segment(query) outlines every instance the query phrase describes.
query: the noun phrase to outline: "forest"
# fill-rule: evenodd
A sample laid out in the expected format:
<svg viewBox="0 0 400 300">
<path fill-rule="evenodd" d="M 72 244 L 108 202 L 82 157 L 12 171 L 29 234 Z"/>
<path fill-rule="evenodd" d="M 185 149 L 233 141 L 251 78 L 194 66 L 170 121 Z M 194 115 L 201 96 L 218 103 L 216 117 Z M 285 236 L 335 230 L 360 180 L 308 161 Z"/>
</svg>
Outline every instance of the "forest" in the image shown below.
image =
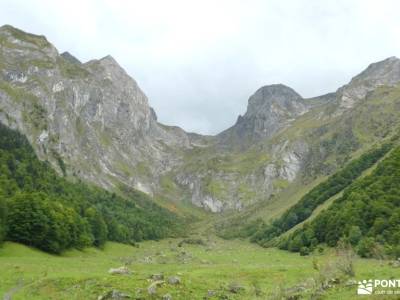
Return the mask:
<svg viewBox="0 0 400 300">
<path fill-rule="evenodd" d="M 331 246 L 336 246 L 340 240 L 350 243 L 361 257 L 370 257 L 381 258 L 386 255 L 400 258 L 400 147 L 396 147 L 377 167 L 371 174 L 354 182 L 350 187 L 345 190 L 343 196 L 335 200 L 329 208 L 323 211 L 313 220 L 279 241 L 279 248 L 306 254 L 313 250 L 321 243 Z"/>
<path fill-rule="evenodd" d="M 68 180 L 54 171 L 48 162 L 39 160 L 27 139 L 18 132 L 0 124 L 0 243 L 5 240 L 17 242 L 32 246 L 51 253 L 60 253 L 69 248 L 81 249 L 90 246 L 102 247 L 107 240 L 133 244 L 138 241 L 151 239 L 156 240 L 162 238 L 179 234 L 183 227 L 183 220 L 167 210 L 157 205 L 146 195 L 133 189 L 124 194 L 116 194 L 85 183 L 76 178 L 72 180 Z"/>
</svg>

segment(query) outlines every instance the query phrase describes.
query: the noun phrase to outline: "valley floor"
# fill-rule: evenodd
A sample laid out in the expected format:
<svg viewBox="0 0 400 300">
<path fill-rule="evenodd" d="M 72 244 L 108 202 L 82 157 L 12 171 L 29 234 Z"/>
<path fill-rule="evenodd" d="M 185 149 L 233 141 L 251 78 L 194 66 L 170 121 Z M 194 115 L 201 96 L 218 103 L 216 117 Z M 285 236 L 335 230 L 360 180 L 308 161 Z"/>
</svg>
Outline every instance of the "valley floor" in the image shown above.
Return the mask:
<svg viewBox="0 0 400 300">
<path fill-rule="evenodd" d="M 350 277 L 344 277 L 337 273 L 341 258 L 331 248 L 322 253 L 303 257 L 292 253 L 275 249 L 265 249 L 245 241 L 226 241 L 213 237 L 204 237 L 205 245 L 184 244 L 178 247 L 182 239 L 168 239 L 157 242 L 151 241 L 140 243 L 139 248 L 115 243 L 107 243 L 103 250 L 90 248 L 83 251 L 70 251 L 60 256 L 54 256 L 18 244 L 6 242 L 0 250 L 0 295 L 5 299 L 112 299 L 106 297 L 98 298 L 114 290 L 130 295 L 132 299 L 161 299 L 166 294 L 170 294 L 173 299 L 282 299 L 294 293 L 302 292 L 304 299 L 309 299 L 319 281 L 329 280 L 329 288 L 323 291 L 320 297 L 314 299 L 361 299 L 356 294 L 357 285 L 349 284 Z M 400 269 L 389 265 L 387 261 L 368 260 L 356 258 L 354 262 L 355 277 L 351 280 L 397 278 L 400 273 Z M 150 296 L 147 289 L 152 283 L 150 275 L 164 273 L 165 282 L 156 287 L 156 294 Z M 122 267 L 125 263 L 131 271 L 131 275 L 110 275 L 108 269 Z M 178 276 L 182 282 L 174 285 L 168 283 L 169 276 Z M 367 299 L 385 299 L 385 296 L 372 296 Z"/>
</svg>

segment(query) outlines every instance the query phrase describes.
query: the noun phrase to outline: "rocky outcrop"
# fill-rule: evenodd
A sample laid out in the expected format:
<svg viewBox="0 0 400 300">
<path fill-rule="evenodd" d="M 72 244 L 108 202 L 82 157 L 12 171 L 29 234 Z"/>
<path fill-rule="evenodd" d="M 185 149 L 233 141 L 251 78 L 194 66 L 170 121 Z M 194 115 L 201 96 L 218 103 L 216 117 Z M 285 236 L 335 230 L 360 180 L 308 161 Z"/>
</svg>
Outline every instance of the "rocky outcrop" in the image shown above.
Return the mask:
<svg viewBox="0 0 400 300">
<path fill-rule="evenodd" d="M 400 81 L 400 60 L 396 57 L 391 57 L 382 61 L 374 63 L 368 66 L 363 72 L 351 79 L 350 83 L 344 86 L 337 91 L 337 97 L 338 97 L 341 109 L 350 109 L 360 100 L 364 98 L 370 92 L 381 86 L 396 86 Z"/>
<path fill-rule="evenodd" d="M 81 64 L 72 59 L 70 55 L 59 55 L 57 51 L 44 37 L 28 34 L 9 26 L 4 26 L 0 28 L 1 48 L 1 81 L 0 100 L 1 106 L 0 121 L 26 134 L 42 158 L 50 159 L 57 169 L 62 159 L 68 167 L 66 171 L 70 175 L 74 174 L 110 189 L 117 183 L 121 182 L 150 194 L 156 189 L 158 175 L 173 168 L 179 161 L 172 148 L 186 149 L 191 147 L 190 137 L 181 128 L 164 126 L 158 123 L 154 110 L 149 106 L 147 98 L 137 84 L 111 56 Z"/>
<path fill-rule="evenodd" d="M 308 111 L 308 108 L 303 98 L 291 88 L 281 84 L 277 84 L 261 87 L 256 93 L 249 98 L 247 110 L 243 116 L 239 116 L 235 125 L 218 135 L 219 140 L 221 145 L 225 146 L 240 145 L 244 147 L 250 143 L 262 139 L 271 137 L 280 129 L 289 125 L 292 120 Z"/>
</svg>

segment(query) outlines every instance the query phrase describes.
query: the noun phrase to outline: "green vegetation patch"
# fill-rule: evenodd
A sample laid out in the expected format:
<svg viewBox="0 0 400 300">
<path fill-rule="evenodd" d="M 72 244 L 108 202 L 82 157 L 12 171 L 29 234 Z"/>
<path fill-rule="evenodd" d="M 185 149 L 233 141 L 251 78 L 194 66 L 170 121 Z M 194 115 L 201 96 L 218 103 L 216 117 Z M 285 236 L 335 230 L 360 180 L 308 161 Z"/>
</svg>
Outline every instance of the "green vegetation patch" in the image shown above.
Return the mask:
<svg viewBox="0 0 400 300">
<path fill-rule="evenodd" d="M 396 258 L 400 256 L 400 150 L 398 146 L 383 160 L 371 174 L 354 182 L 349 188 L 344 191 L 343 196 L 335 200 L 329 208 L 319 214 L 316 218 L 281 241 L 279 247 L 293 251 L 299 251 L 304 248 L 313 250 L 319 243 L 324 243 L 334 247 L 339 241 L 344 239 L 355 247 L 359 255 L 366 257 L 381 257 L 386 254 Z"/>
<path fill-rule="evenodd" d="M 366 170 L 376 163 L 381 158 L 392 148 L 392 143 L 387 143 L 366 153 L 360 157 L 352 161 L 342 169 L 312 189 L 300 199 L 301 200 L 289 209 L 279 218 L 273 221 L 272 224 L 268 225 L 252 237 L 252 240 L 266 246 L 270 241 L 308 218 L 317 207 L 334 195 L 341 191 L 348 186 Z"/>
<path fill-rule="evenodd" d="M 79 181 L 75 183 L 70 182 L 63 178 L 58 176 L 48 163 L 39 161 L 26 138 L 17 132 L 0 124 L 0 193 L 0 241 L 5 240 L 13 241 L 36 247 L 49 252 L 58 253 L 70 248 L 76 248 L 81 249 L 88 246 L 100 247 L 108 240 L 126 243 L 133 243 L 147 239 L 158 239 L 175 234 L 181 231 L 181 220 L 174 214 L 154 204 L 145 194 L 132 190 L 127 191 L 124 198 L 115 194 Z M 58 156 L 60 167 L 65 173 L 65 166 Z"/>
</svg>

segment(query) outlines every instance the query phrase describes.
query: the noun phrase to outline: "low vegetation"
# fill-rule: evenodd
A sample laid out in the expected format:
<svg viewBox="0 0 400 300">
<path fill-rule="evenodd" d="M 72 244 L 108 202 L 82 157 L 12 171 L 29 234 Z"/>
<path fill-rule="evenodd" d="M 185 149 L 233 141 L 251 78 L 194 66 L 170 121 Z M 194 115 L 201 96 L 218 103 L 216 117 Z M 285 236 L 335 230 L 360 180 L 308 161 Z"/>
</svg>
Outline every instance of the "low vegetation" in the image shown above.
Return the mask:
<svg viewBox="0 0 400 300">
<path fill-rule="evenodd" d="M 63 300 L 78 299 L 99 299 L 112 293 L 128 295 L 133 299 L 160 299 L 168 294 L 175 300 L 229 299 L 233 300 L 278 299 L 358 299 L 355 283 L 359 280 L 373 276 L 377 278 L 389 278 L 398 276 L 398 269 L 386 262 L 370 259 L 360 259 L 349 249 L 341 246 L 336 249 L 324 248 L 307 256 L 303 256 L 273 248 L 266 249 L 244 241 L 228 241 L 208 236 L 201 236 L 206 245 L 188 244 L 178 247 L 181 239 L 166 239 L 159 241 L 149 241 L 139 242 L 138 247 L 108 242 L 101 248 L 87 248 L 81 251 L 71 250 L 59 255 L 51 255 L 19 244 L 6 242 L 0 250 L 0 295 L 12 295 L 12 299 L 30 299 L 34 300 L 51 299 Z M 110 273 L 111 269 L 120 271 Z"/>
</svg>

